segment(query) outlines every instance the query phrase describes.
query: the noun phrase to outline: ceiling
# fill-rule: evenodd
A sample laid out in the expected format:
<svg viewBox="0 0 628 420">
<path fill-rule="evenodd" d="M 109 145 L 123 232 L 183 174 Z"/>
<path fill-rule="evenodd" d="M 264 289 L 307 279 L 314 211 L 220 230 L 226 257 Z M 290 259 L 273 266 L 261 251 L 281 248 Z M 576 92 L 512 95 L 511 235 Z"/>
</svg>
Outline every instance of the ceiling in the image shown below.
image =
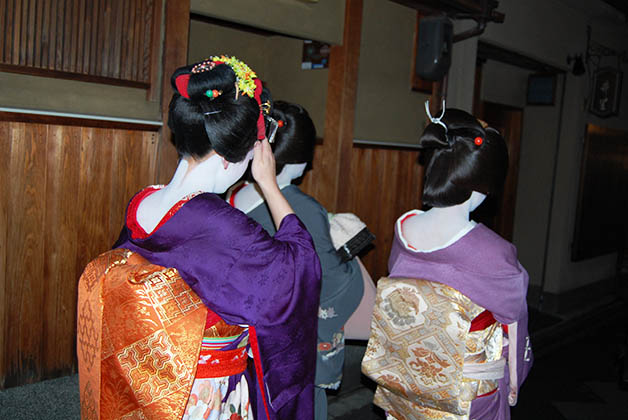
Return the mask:
<svg viewBox="0 0 628 420">
<path fill-rule="evenodd" d="M 626 17 L 628 16 L 628 2 L 625 0 L 601 0 L 605 3 L 610 5 L 622 13 L 623 13 L 624 17 L 624 21 L 626 21 Z"/>
<path fill-rule="evenodd" d="M 444 12 L 449 15 L 478 15 L 482 13 L 482 7 L 484 0 L 391 0 L 391 1 L 428 13 L 433 13 Z M 505 16 L 495 10 L 498 6 L 499 0 L 487 0 L 490 12 L 491 20 L 498 22 L 503 22 Z"/>
<path fill-rule="evenodd" d="M 556 0 L 562 3 L 585 14 L 594 20 L 611 23 L 620 24 L 628 24 L 628 0 Z M 481 13 L 483 0 L 390 0 L 406 6 L 427 12 L 444 12 L 448 14 L 474 14 Z M 503 22 L 504 18 L 503 14 L 497 11 L 499 4 L 499 0 L 487 0 L 492 17 L 492 21 Z M 514 1 L 525 1 L 523 0 L 511 0 Z"/>
<path fill-rule="evenodd" d="M 592 20 L 606 23 L 621 24 L 626 24 L 628 16 L 628 1 L 624 0 L 557 0 L 566 5 L 583 13 Z"/>
</svg>

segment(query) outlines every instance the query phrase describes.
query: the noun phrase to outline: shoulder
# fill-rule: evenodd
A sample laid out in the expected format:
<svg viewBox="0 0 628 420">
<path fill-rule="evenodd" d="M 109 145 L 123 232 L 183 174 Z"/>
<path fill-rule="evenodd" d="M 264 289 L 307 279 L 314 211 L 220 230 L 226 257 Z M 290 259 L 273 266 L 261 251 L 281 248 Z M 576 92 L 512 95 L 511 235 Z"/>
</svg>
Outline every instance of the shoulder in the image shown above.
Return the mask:
<svg viewBox="0 0 628 420">
<path fill-rule="evenodd" d="M 294 212 L 303 222 L 310 231 L 320 229 L 327 231 L 329 230 L 328 212 L 317 200 L 301 191 L 298 187 L 292 185 L 287 187 L 283 190 L 286 198 L 293 208 Z"/>
<path fill-rule="evenodd" d="M 295 212 L 299 213 L 299 210 L 311 213 L 318 213 L 327 217 L 327 211 L 315 198 L 303 192 L 296 186 L 291 185 L 283 189 L 286 198 L 294 208 Z"/>
<path fill-rule="evenodd" d="M 195 219 L 200 223 L 196 227 L 204 230 L 213 235 L 227 235 L 231 236 L 236 235 L 246 236 L 252 232 L 256 232 L 260 228 L 259 224 L 250 218 L 240 210 L 232 206 L 215 194 L 207 193 L 203 193 L 193 198 L 183 207 L 189 212 L 194 213 Z"/>
<path fill-rule="evenodd" d="M 504 277 L 508 277 L 520 274 L 521 268 L 517 258 L 517 251 L 514 245 L 497 234 L 483 224 L 478 224 L 470 233 L 462 245 L 464 245 L 464 251 L 462 261 L 466 267 L 473 271 L 480 272 L 488 272 L 493 276 Z"/>
<path fill-rule="evenodd" d="M 313 197 L 303 192 L 298 186 L 294 185 L 289 185 L 283 189 L 283 192 L 289 201 L 307 206 L 315 207 L 320 209 L 325 210 L 323 206 Z"/>
</svg>

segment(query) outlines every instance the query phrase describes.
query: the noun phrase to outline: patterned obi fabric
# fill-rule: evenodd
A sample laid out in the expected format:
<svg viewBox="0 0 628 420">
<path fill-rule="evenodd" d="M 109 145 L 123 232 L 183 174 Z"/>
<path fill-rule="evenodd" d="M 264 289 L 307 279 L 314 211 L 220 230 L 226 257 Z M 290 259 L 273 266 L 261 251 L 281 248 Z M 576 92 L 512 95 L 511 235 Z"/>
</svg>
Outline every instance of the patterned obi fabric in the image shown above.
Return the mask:
<svg viewBox="0 0 628 420">
<path fill-rule="evenodd" d="M 376 302 L 371 327 L 371 334 L 362 364 L 362 371 L 379 384 L 373 402 L 399 420 L 438 419 L 467 420 L 472 400 L 496 392 L 498 379 L 504 375 L 505 361 L 502 357 L 503 335 L 501 325 L 495 321 L 490 313 L 456 290 L 442 284 L 425 280 L 381 278 L 378 283 Z"/>
<path fill-rule="evenodd" d="M 219 320 L 218 322 L 210 326 L 206 325 L 203 337 L 199 358 L 199 362 L 196 374 L 196 378 L 208 378 L 221 377 L 233 375 L 243 372 L 246 368 L 247 364 L 248 334 L 248 327 L 227 324 L 223 320 Z"/>
<path fill-rule="evenodd" d="M 200 299 L 187 285 L 174 268 L 167 268 L 151 264 L 140 255 L 124 249 L 116 249 L 105 253 L 89 263 L 79 281 L 77 344 L 81 409 L 81 418 L 102 420 L 126 418 L 177 419 L 182 417 L 193 384 L 204 326 L 208 311 Z"/>
</svg>

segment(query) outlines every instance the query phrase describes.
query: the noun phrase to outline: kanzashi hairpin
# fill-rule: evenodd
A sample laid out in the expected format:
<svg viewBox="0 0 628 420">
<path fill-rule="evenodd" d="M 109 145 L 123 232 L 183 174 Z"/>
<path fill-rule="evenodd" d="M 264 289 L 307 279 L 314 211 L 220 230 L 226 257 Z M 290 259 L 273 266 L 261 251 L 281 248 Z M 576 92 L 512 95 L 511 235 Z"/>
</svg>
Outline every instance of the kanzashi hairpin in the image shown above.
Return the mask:
<svg viewBox="0 0 628 420">
<path fill-rule="evenodd" d="M 235 57 L 228 57 L 223 55 L 221 56 L 213 56 L 208 59 L 215 64 L 213 65 L 224 64 L 229 65 L 235 73 L 239 91 L 247 95 L 252 98 L 254 98 L 256 87 L 256 85 L 254 81 L 257 77 L 256 73 L 247 65 L 243 62 Z"/>
<path fill-rule="evenodd" d="M 266 101 L 260 104 L 260 107 L 262 111 L 265 115 L 269 115 L 272 107 L 270 101 Z"/>
<path fill-rule="evenodd" d="M 440 125 L 445 128 L 445 132 L 449 131 L 445 123 L 441 121 L 445 114 L 445 101 L 443 98 L 442 103 L 442 108 L 441 115 L 437 117 L 433 117 L 431 114 L 429 107 L 429 100 L 426 100 L 425 105 L 426 114 L 432 123 Z"/>
<path fill-rule="evenodd" d="M 212 70 L 216 65 L 216 63 L 210 59 L 207 59 L 202 62 L 197 64 L 192 68 L 191 73 L 195 73 L 194 74 Z"/>
<path fill-rule="evenodd" d="M 213 99 L 221 95 L 223 92 L 220 90 L 212 89 L 214 90 L 207 90 L 205 93 L 205 95 L 211 99 Z"/>
<path fill-rule="evenodd" d="M 267 125 L 266 136 L 270 144 L 274 143 L 275 137 L 279 126 L 278 121 L 273 118 L 269 116 L 267 116 Z"/>
</svg>

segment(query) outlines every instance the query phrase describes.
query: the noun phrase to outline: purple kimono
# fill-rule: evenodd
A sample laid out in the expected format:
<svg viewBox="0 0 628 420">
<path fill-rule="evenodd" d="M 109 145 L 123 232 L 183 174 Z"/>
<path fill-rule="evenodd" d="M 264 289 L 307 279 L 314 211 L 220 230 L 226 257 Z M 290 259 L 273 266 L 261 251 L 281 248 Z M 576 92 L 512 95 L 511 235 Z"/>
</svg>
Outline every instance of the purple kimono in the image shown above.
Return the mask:
<svg viewBox="0 0 628 420">
<path fill-rule="evenodd" d="M 181 276 L 209 308 L 230 324 L 246 324 L 256 327 L 258 337 L 269 411 L 272 419 L 313 419 L 313 392 L 316 357 L 316 341 L 317 317 L 321 274 L 319 261 L 311 238 L 305 227 L 295 215 L 286 216 L 274 237 L 269 236 L 263 228 L 239 210 L 232 207 L 215 194 L 203 193 L 189 200 L 167 221 L 145 239 L 133 239 L 126 224 L 114 247 L 128 249 L 141 255 L 153 264 L 176 268 Z M 264 408 L 257 381 L 254 377 L 250 382 L 257 395 L 251 395 L 252 404 L 256 405 L 257 419 L 265 419 Z"/>
<path fill-rule="evenodd" d="M 499 382 L 498 392 L 485 397 L 476 398 L 471 404 L 470 419 L 495 420 L 510 420 L 509 394 L 512 388 L 517 390 L 525 379 L 532 365 L 533 360 L 528 333 L 528 316 L 526 298 L 528 283 L 528 275 L 517 259 L 516 248 L 482 224 L 478 224 L 457 241 L 447 247 L 431 252 L 414 251 L 405 247 L 400 237 L 400 223 L 397 223 L 389 263 L 390 278 L 420 278 L 444 284 L 459 291 L 478 305 L 490 311 L 498 322 L 506 325 L 516 323 L 516 345 L 510 350 L 517 365 L 510 368 L 517 378 L 511 385 L 509 366 L 505 366 L 505 375 Z M 509 348 L 504 348 L 504 357 L 508 358 Z M 509 337 L 511 341 L 515 341 L 515 337 Z"/>
</svg>

